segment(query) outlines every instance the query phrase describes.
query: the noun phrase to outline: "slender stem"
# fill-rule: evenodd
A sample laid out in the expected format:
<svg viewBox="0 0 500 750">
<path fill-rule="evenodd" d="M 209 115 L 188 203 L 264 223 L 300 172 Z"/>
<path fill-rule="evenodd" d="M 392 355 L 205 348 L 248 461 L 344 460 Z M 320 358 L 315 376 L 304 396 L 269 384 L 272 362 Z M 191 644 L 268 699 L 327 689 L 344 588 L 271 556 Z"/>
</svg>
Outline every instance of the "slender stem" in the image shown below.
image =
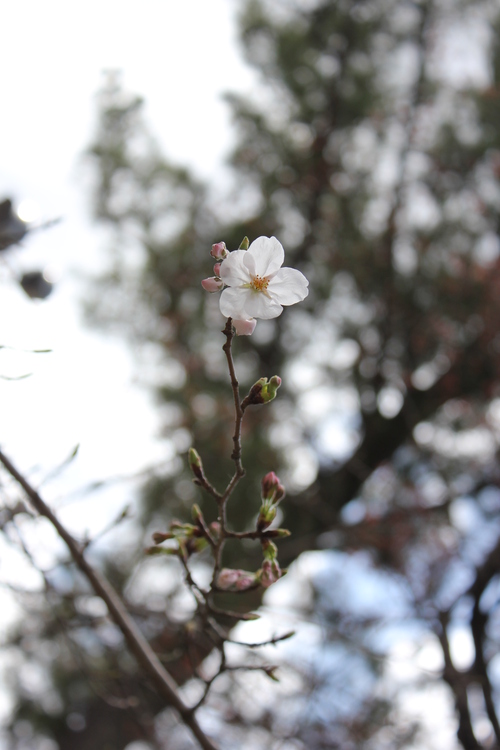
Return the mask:
<svg viewBox="0 0 500 750">
<path fill-rule="evenodd" d="M 185 705 L 178 693 L 178 686 L 162 664 L 128 612 L 120 597 L 102 573 L 92 567 L 86 559 L 81 546 L 60 522 L 38 493 L 4 454 L 0 450 L 0 461 L 8 472 L 23 488 L 37 512 L 42 516 L 48 519 L 66 545 L 75 563 L 87 579 L 96 593 L 105 602 L 112 617 L 122 632 L 130 650 L 134 655 L 138 663 L 154 684 L 159 695 L 177 710 L 183 722 L 190 728 L 203 750 L 218 750 L 205 734 L 197 722 L 192 709 Z"/>
<path fill-rule="evenodd" d="M 223 332 L 226 337 L 226 343 L 222 347 L 227 359 L 233 393 L 234 404 L 235 408 L 235 428 L 233 438 L 233 452 L 231 456 L 235 463 L 236 470 L 234 479 L 237 481 L 244 476 L 245 472 L 241 462 L 241 428 L 243 416 L 243 410 L 241 406 L 239 394 L 239 384 L 237 379 L 233 360 L 231 347 L 234 334 L 232 326 L 232 319 L 228 318 L 225 328 Z M 232 491 L 231 482 L 223 495 L 223 499 L 227 499 Z"/>
<path fill-rule="evenodd" d="M 235 472 L 222 495 L 217 498 L 219 507 L 219 521 L 221 528 L 220 538 L 214 551 L 215 562 L 212 583 L 214 585 L 221 565 L 222 551 L 227 535 L 226 504 L 236 485 L 245 474 L 241 459 L 241 428 L 244 411 L 241 405 L 239 393 L 239 386 L 234 365 L 231 346 L 234 335 L 232 319 L 228 317 L 223 333 L 227 339 L 222 348 L 227 360 L 233 395 L 235 415 L 235 424 L 233 438 L 233 450 L 231 457 L 235 464 Z"/>
</svg>

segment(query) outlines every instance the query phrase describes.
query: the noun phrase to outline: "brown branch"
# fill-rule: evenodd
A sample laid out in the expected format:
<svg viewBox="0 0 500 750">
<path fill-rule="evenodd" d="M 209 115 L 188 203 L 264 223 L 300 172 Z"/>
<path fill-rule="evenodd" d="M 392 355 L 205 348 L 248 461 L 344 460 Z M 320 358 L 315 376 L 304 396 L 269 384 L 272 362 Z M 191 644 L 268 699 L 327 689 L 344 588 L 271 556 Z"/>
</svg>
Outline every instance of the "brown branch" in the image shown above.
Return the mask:
<svg viewBox="0 0 500 750">
<path fill-rule="evenodd" d="M 130 650 L 134 655 L 139 665 L 152 682 L 158 693 L 167 703 L 176 709 L 184 723 L 190 728 L 203 750 L 218 750 L 205 734 L 196 720 L 193 709 L 185 705 L 178 693 L 178 686 L 162 664 L 128 612 L 118 594 L 104 576 L 90 565 L 86 559 L 81 547 L 61 523 L 32 486 L 0 450 L 0 461 L 8 472 L 25 491 L 33 506 L 40 515 L 48 519 L 66 545 L 76 565 L 88 580 L 95 592 L 106 604 L 111 616 L 123 634 Z"/>
</svg>

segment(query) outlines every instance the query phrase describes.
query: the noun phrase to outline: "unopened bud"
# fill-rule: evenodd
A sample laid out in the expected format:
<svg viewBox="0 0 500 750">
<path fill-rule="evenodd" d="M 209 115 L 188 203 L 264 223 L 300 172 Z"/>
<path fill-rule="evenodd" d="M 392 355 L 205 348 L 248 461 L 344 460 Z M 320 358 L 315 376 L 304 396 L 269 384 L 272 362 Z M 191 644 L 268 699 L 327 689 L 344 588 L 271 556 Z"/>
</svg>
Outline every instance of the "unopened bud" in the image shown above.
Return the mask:
<svg viewBox="0 0 500 750">
<path fill-rule="evenodd" d="M 220 242 L 212 245 L 212 248 L 210 253 L 212 257 L 218 260 L 222 260 L 226 258 L 228 254 L 225 242 Z"/>
<path fill-rule="evenodd" d="M 260 378 L 251 388 L 247 396 L 243 402 L 245 406 L 252 404 L 264 404 L 274 399 L 276 395 L 277 390 L 280 386 L 282 382 L 280 376 L 273 376 L 268 382 L 268 378 Z"/>
<path fill-rule="evenodd" d="M 246 399 L 249 404 L 260 404 L 264 403 L 261 395 L 263 386 L 267 383 L 267 378 L 261 378 L 251 387 Z"/>
<path fill-rule="evenodd" d="M 249 240 L 247 236 L 245 236 L 240 244 L 239 249 L 242 250 L 248 250 L 249 244 Z"/>
<path fill-rule="evenodd" d="M 198 505 L 194 504 L 192 508 L 192 517 L 196 525 L 199 530 L 199 534 L 206 539 L 210 539 L 210 532 L 207 526 L 202 512 Z"/>
<path fill-rule="evenodd" d="M 266 386 L 264 386 L 261 393 L 264 403 L 266 403 L 272 400 L 276 397 L 276 393 L 282 382 L 280 376 L 273 376 L 269 381 Z"/>
<path fill-rule="evenodd" d="M 192 517 L 195 522 L 204 522 L 204 520 L 202 512 L 199 506 L 195 503 L 194 505 L 193 503 L 191 514 L 192 512 Z"/>
<path fill-rule="evenodd" d="M 216 277 L 210 277 L 202 280 L 201 283 L 202 287 L 208 292 L 213 293 L 218 292 L 222 290 L 224 286 L 224 282 L 220 279 Z"/>
<path fill-rule="evenodd" d="M 216 583 L 219 589 L 227 591 L 243 591 L 248 589 L 255 585 L 256 581 L 256 574 L 251 572 L 235 569 L 223 568 L 218 575 Z"/>
<path fill-rule="evenodd" d="M 290 536 L 291 532 L 287 529 L 281 528 L 276 529 L 269 529 L 265 531 L 263 535 L 265 539 L 280 538 L 285 538 Z"/>
<path fill-rule="evenodd" d="M 269 501 L 274 504 L 278 504 L 285 495 L 285 489 L 277 476 L 274 472 L 268 472 L 262 480 L 262 499 Z"/>
<path fill-rule="evenodd" d="M 254 318 L 249 319 L 233 319 L 232 321 L 235 331 L 237 335 L 250 335 L 254 332 L 257 322 Z"/>
<path fill-rule="evenodd" d="M 213 268 L 215 276 L 218 278 L 220 277 L 220 271 L 222 264 L 223 263 L 219 262 L 215 264 Z"/>
<path fill-rule="evenodd" d="M 263 588 L 267 588 L 277 581 L 281 576 L 281 570 L 277 560 L 273 560 L 272 562 L 268 560 L 264 560 L 259 576 L 260 583 Z"/>
<path fill-rule="evenodd" d="M 169 532 L 164 533 L 160 532 L 156 532 L 152 534 L 153 541 L 157 544 L 161 544 L 162 542 L 173 538 L 173 534 Z"/>
<path fill-rule="evenodd" d="M 194 448 L 190 448 L 188 453 L 190 467 L 195 479 L 194 478 L 195 483 L 202 484 L 206 482 L 201 458 L 198 453 Z"/>
<path fill-rule="evenodd" d="M 171 532 L 172 530 L 174 536 L 178 539 L 189 539 L 193 537 L 199 537 L 202 533 L 199 527 L 192 524 L 185 523 L 181 523 L 177 521 L 173 521 L 170 525 Z"/>
<path fill-rule="evenodd" d="M 191 466 L 192 470 L 195 467 L 201 469 L 202 471 L 202 463 L 201 458 L 196 450 L 192 447 L 189 450 L 189 462 Z"/>
</svg>

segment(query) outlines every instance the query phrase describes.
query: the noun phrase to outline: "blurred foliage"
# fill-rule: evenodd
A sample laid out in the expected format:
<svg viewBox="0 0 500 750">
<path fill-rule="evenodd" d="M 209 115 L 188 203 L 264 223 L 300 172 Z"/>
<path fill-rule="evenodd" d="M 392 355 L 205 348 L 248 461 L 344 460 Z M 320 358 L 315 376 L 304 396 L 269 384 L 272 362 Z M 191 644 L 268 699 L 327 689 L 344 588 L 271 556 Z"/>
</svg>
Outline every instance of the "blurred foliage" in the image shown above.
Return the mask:
<svg viewBox="0 0 500 750">
<path fill-rule="evenodd" d="M 304 615 L 326 635 L 322 655 L 302 664 L 290 657 L 291 687 L 282 704 L 294 709 L 256 712 L 251 695 L 227 709 L 221 735 L 233 746 L 274 747 L 273 738 L 282 738 L 285 748 L 359 748 L 436 747 L 409 707 L 416 696 L 445 685 L 443 703 L 455 703 L 458 738 L 465 749 L 500 745 L 496 708 L 500 700 L 498 589 L 500 569 L 500 474 L 497 461 L 500 432 L 500 255 L 498 213 L 500 202 L 500 97 L 499 10 L 497 2 L 380 0 L 293 2 L 249 1 L 242 4 L 241 35 L 247 60 L 260 74 L 260 87 L 251 98 L 228 95 L 238 141 L 222 186 L 202 185 L 193 175 L 167 161 L 147 130 L 139 99 L 124 92 L 117 76 L 110 76 L 100 95 L 98 128 L 90 152 L 95 178 L 94 215 L 108 230 L 107 270 L 89 287 L 87 310 L 91 323 L 127 334 L 136 349 L 142 380 L 155 391 L 172 457 L 144 486 L 141 517 L 145 530 L 165 528 L 170 517 L 186 517 L 195 498 L 210 521 L 215 510 L 193 487 L 184 454 L 194 443 L 212 483 L 223 487 L 231 470 L 231 401 L 223 355 L 218 297 L 203 293 L 199 280 L 211 274 L 210 245 L 221 240 L 234 250 L 244 236 L 276 235 L 286 248 L 286 265 L 298 267 L 310 279 L 310 297 L 274 321 L 260 321 L 253 336 L 236 340 L 235 365 L 244 388 L 262 376 L 281 375 L 284 384 L 273 406 L 247 414 L 243 444 L 247 477 L 234 496 L 231 521 L 238 529 L 255 517 L 259 505 L 258 484 L 264 473 L 275 469 L 288 488 L 284 523 L 294 535 L 280 544 L 280 559 L 289 564 L 301 551 L 333 549 L 338 568 L 320 584 L 314 569 L 308 575 L 314 594 L 307 605 L 296 595 Z M 391 633 L 408 634 L 417 627 L 416 643 L 442 649 L 443 670 L 411 680 L 406 703 L 383 657 L 391 654 Z M 454 663 L 450 631 L 465 633 L 475 654 L 467 665 Z M 253 548 L 235 550 L 228 564 L 245 569 L 260 564 Z M 124 583 L 133 570 L 133 555 L 118 566 Z M 396 585 L 394 612 L 382 594 Z M 358 579 L 366 601 L 353 603 Z M 161 747 L 185 747 L 163 737 Z M 20 700 L 17 718 L 25 715 L 26 705 Z M 351 573 L 356 562 L 365 574 Z M 54 730 L 61 749 L 68 746 Z M 225 686 L 235 701 L 235 687 Z"/>
</svg>

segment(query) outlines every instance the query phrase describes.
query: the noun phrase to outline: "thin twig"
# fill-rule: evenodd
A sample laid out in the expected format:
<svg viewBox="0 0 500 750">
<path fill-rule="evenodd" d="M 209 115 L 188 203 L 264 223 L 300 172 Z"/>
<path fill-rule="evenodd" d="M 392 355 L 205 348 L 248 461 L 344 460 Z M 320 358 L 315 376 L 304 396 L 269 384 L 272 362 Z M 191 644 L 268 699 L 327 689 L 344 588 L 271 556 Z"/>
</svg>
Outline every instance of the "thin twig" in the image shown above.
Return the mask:
<svg viewBox="0 0 500 750">
<path fill-rule="evenodd" d="M 221 528 L 221 533 L 214 552 L 215 561 L 212 580 L 212 584 L 214 587 L 221 565 L 222 551 L 227 533 L 226 507 L 227 501 L 239 481 L 245 474 L 241 459 L 241 428 L 244 411 L 241 406 L 239 394 L 239 386 L 234 365 L 231 348 L 234 335 L 231 317 L 228 317 L 223 333 L 226 337 L 226 341 L 222 347 L 227 360 L 234 402 L 235 418 L 235 425 L 233 437 L 233 451 L 231 456 L 235 464 L 235 472 L 222 495 L 218 497 L 219 513 L 219 521 Z"/>
<path fill-rule="evenodd" d="M 239 392 L 239 384 L 237 379 L 233 360 L 231 347 L 234 334 L 232 324 L 232 319 L 228 318 L 223 332 L 226 337 L 226 342 L 222 347 L 227 359 L 233 393 L 234 404 L 235 408 L 235 428 L 233 438 L 233 451 L 231 457 L 234 460 L 236 469 L 234 480 L 237 481 L 246 474 L 241 462 L 241 428 L 244 411 L 241 407 Z M 233 488 L 231 481 L 223 495 L 223 499 L 227 499 L 231 493 Z"/>
<path fill-rule="evenodd" d="M 38 493 L 4 454 L 0 450 L 0 461 L 8 472 L 22 487 L 39 514 L 48 519 L 68 548 L 75 563 L 85 576 L 98 596 L 105 602 L 112 617 L 123 634 L 128 645 L 138 663 L 154 684 L 159 695 L 177 710 L 183 722 L 190 728 L 203 750 L 218 750 L 199 726 L 192 709 L 185 705 L 178 693 L 178 686 L 163 666 L 146 639 L 128 612 L 118 594 L 101 572 L 92 567 L 86 559 L 81 547 L 48 507 Z"/>
</svg>

